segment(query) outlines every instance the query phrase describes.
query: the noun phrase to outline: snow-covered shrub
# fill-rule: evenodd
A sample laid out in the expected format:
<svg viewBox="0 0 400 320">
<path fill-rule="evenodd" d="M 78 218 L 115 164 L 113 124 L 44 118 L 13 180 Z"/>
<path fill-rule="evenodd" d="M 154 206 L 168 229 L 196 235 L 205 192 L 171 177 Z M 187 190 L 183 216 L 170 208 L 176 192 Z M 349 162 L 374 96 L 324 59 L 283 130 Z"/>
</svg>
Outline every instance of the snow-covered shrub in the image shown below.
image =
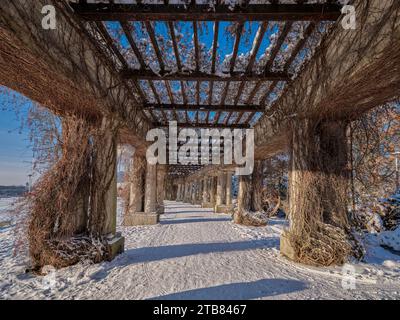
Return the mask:
<svg viewBox="0 0 400 320">
<path fill-rule="evenodd" d="M 381 215 L 385 229 L 389 230 L 393 230 L 397 229 L 400 225 L 400 194 L 398 193 L 386 199 L 381 200 L 381 202 L 383 209 L 381 213 Z"/>
<path fill-rule="evenodd" d="M 398 227 L 398 228 L 392 231 L 386 231 L 382 232 L 378 235 L 378 239 L 379 243 L 381 246 L 385 246 L 397 251 L 400 251 L 400 227 Z"/>
</svg>

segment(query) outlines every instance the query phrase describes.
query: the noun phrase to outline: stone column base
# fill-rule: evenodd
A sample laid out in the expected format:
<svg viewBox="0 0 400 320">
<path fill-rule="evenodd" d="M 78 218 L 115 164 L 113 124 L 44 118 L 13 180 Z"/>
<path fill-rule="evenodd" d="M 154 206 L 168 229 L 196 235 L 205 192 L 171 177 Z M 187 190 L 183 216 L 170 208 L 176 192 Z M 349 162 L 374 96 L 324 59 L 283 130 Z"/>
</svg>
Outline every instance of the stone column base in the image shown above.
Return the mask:
<svg viewBox="0 0 400 320">
<path fill-rule="evenodd" d="M 293 247 L 289 239 L 287 230 L 286 230 L 281 234 L 280 241 L 280 253 L 284 256 L 293 261 L 297 261 L 297 257 L 298 259 L 296 252 Z"/>
<path fill-rule="evenodd" d="M 155 212 L 153 213 L 135 212 L 137 213 L 132 213 L 125 215 L 123 223 L 124 226 L 147 225 L 154 225 L 159 223 L 159 213 Z"/>
<path fill-rule="evenodd" d="M 214 208 L 214 205 L 213 204 L 209 202 L 206 202 L 201 204 L 202 208 Z"/>
<path fill-rule="evenodd" d="M 215 213 L 232 213 L 234 209 L 233 205 L 228 205 L 230 206 L 224 205 L 216 205 L 214 211 L 215 209 Z"/>
<path fill-rule="evenodd" d="M 107 261 L 111 261 L 112 260 L 118 255 L 124 252 L 124 237 L 122 237 L 120 232 L 117 232 L 115 235 L 107 237 L 106 241 L 107 257 Z"/>
</svg>

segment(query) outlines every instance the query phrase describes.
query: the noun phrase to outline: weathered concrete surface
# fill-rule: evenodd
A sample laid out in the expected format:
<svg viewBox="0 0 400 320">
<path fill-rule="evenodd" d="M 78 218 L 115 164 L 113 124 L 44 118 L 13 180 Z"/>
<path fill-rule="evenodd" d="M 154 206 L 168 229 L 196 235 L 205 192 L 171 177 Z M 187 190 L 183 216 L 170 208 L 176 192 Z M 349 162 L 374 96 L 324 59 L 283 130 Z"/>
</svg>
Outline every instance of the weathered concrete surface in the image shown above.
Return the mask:
<svg viewBox="0 0 400 320">
<path fill-rule="evenodd" d="M 289 240 L 287 233 L 285 231 L 281 234 L 280 241 L 280 253 L 286 257 L 293 261 L 296 261 L 298 257 L 294 249 Z"/>
<path fill-rule="evenodd" d="M 233 205 L 216 205 L 215 208 L 215 213 L 225 213 L 229 214 L 233 213 L 234 208 Z"/>
<path fill-rule="evenodd" d="M 157 170 L 157 166 L 152 164 L 147 163 L 146 171 L 145 186 L 145 198 L 144 209 L 145 213 L 155 213 L 156 211 L 156 194 Z"/>
<path fill-rule="evenodd" d="M 141 106 L 131 87 L 123 82 L 110 61 L 90 39 L 85 30 L 76 20 L 62 1 L 48 0 L 38 0 L 34 1 L 14 0 L 14 1 L 0 1 L 0 83 L 5 86 L 21 93 L 48 108 L 59 115 L 71 112 L 83 114 L 93 118 L 98 118 L 101 114 L 106 115 L 112 114 L 121 124 L 121 138 L 134 145 L 138 148 L 138 152 L 143 152 L 146 146 L 145 137 L 149 125 L 142 115 Z M 44 15 L 40 13 L 44 5 L 54 5 L 56 9 L 56 30 L 43 30 L 41 22 Z"/>
<path fill-rule="evenodd" d="M 214 208 L 214 205 L 210 202 L 203 202 L 201 205 L 202 208 Z"/>
<path fill-rule="evenodd" d="M 125 240 L 124 236 L 123 238 L 120 233 L 116 233 L 112 238 L 108 239 L 107 240 L 106 244 L 107 248 L 107 259 L 108 261 L 112 261 L 116 256 L 124 252 Z"/>
<path fill-rule="evenodd" d="M 396 0 L 355 0 L 357 20 L 357 30 L 344 30 L 339 22 L 325 40 L 315 56 L 301 73 L 299 77 L 291 83 L 281 97 L 270 111 L 262 117 L 255 127 L 256 159 L 264 159 L 287 149 L 289 139 L 285 136 L 291 121 L 309 117 L 313 118 L 317 117 L 335 119 L 356 118 L 370 109 L 391 101 L 398 96 L 400 88 L 400 1 Z"/>
<path fill-rule="evenodd" d="M 135 213 L 131 213 L 124 216 L 124 220 L 123 225 L 125 226 L 146 225 L 153 225 L 159 223 L 159 219 L 160 215 L 157 213 L 151 213 L 137 212 Z"/>
<path fill-rule="evenodd" d="M 128 212 L 140 212 L 144 210 L 144 191 L 143 193 L 144 185 L 144 181 L 145 169 L 146 165 L 145 158 L 141 156 L 138 156 L 135 152 L 135 154 L 131 160 L 130 166 L 129 181 L 128 179 L 129 187 L 129 205 Z"/>
</svg>

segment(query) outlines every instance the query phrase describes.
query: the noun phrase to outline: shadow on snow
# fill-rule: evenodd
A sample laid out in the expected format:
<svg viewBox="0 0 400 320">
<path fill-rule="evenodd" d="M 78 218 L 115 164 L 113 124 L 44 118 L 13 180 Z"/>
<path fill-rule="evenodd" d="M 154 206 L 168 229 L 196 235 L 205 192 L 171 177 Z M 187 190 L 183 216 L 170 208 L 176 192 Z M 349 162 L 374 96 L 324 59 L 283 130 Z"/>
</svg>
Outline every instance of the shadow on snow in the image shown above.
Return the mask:
<svg viewBox="0 0 400 320">
<path fill-rule="evenodd" d="M 150 300 L 177 300 L 181 299 L 192 300 L 208 299 L 215 300 L 220 300 L 224 299 L 229 300 L 244 300 L 275 296 L 282 294 L 286 294 L 306 289 L 307 287 L 305 283 L 297 280 L 285 279 L 263 279 L 258 281 L 227 284 L 211 287 L 202 288 L 179 292 L 151 298 Z"/>
<path fill-rule="evenodd" d="M 104 268 L 91 275 L 91 278 L 95 280 L 100 280 L 106 278 L 109 271 L 116 267 L 122 267 L 134 264 L 138 264 L 177 258 L 194 255 L 229 252 L 237 251 L 252 250 L 260 248 L 275 247 L 279 245 L 279 238 L 274 237 L 265 239 L 248 241 L 232 242 L 210 243 L 193 243 L 152 247 L 147 247 L 132 249 L 126 251 L 109 264 L 105 264 Z"/>
</svg>

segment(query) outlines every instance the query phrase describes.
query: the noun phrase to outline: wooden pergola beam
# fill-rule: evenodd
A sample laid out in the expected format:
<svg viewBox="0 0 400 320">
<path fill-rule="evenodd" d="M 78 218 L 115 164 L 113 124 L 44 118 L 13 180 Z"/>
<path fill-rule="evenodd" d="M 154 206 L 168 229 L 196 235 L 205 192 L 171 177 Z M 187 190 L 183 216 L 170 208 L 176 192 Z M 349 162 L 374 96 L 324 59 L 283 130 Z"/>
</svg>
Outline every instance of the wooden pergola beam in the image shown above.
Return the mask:
<svg viewBox="0 0 400 320">
<path fill-rule="evenodd" d="M 235 33 L 235 38 L 233 50 L 232 55 L 230 62 L 230 74 L 233 74 L 239 47 L 241 37 L 244 26 L 244 22 L 240 22 L 237 26 Z M 230 84 L 230 80 L 228 81 L 227 81 L 221 96 L 220 105 L 224 105 L 229 89 Z M 219 121 L 220 116 L 220 112 L 219 111 L 216 115 L 214 123 L 218 123 Z"/>
<path fill-rule="evenodd" d="M 312 21 L 307 27 L 304 33 L 302 38 L 299 40 L 289 58 L 286 62 L 284 68 L 285 72 L 287 72 L 293 62 L 299 53 L 304 47 L 308 39 L 316 28 L 316 24 Z M 260 105 L 265 105 L 266 101 L 268 97 L 278 85 L 278 81 L 274 81 L 269 88 L 265 93 L 260 100 Z M 271 67 L 268 64 L 267 65 L 267 67 Z M 286 32 L 285 29 L 284 32 Z M 265 71 L 268 72 L 268 70 Z"/>
<path fill-rule="evenodd" d="M 177 65 L 178 71 L 180 71 L 182 70 L 182 66 L 177 43 L 174 25 L 175 24 L 171 21 L 167 22 L 173 46 L 174 53 Z M 181 91 L 182 97 L 184 103 L 187 103 L 187 99 L 184 87 L 184 84 L 182 80 L 180 80 Z"/>
<path fill-rule="evenodd" d="M 313 22 L 311 22 L 307 27 L 302 38 L 301 39 L 297 44 L 290 57 L 286 63 L 284 69 L 286 71 L 287 71 L 299 53 L 304 47 L 306 44 L 308 39 L 312 34 L 316 27 L 316 24 Z"/>
<path fill-rule="evenodd" d="M 131 47 L 134 52 L 135 55 L 138 60 L 139 63 L 143 69 L 147 68 L 146 64 L 139 49 L 138 48 L 132 36 L 132 27 L 129 23 L 125 22 L 120 22 L 120 24 Z"/>
<path fill-rule="evenodd" d="M 149 21 L 145 21 L 144 23 L 151 42 L 158 61 L 161 72 L 162 71 L 166 70 L 165 69 L 164 61 L 163 61 L 161 52 L 158 45 L 154 30 L 152 25 Z"/>
<path fill-rule="evenodd" d="M 213 44 L 212 47 L 211 67 L 211 74 L 215 74 L 216 58 L 217 49 L 218 45 L 219 25 L 219 23 L 217 20 L 214 24 Z M 209 84 L 209 92 L 208 103 L 212 105 L 213 87 L 214 83 L 212 79 Z M 209 113 L 207 113 L 206 119 L 208 123 L 209 121 Z"/>
<path fill-rule="evenodd" d="M 268 22 L 262 22 L 259 27 L 254 40 L 253 43 L 252 48 L 250 52 L 250 57 L 249 62 L 246 68 L 246 73 L 251 73 L 255 62 L 258 51 L 262 42 L 263 38 L 268 26 Z M 238 92 L 235 98 L 234 104 L 237 105 L 239 101 L 245 86 L 246 82 L 242 80 L 239 87 Z M 239 123 L 241 119 L 243 116 L 243 112 L 241 112 L 238 116 L 235 123 Z M 227 121 L 228 123 L 229 121 L 230 117 Z M 230 118 L 232 115 L 231 113 Z"/>
<path fill-rule="evenodd" d="M 250 126 L 245 124 L 232 125 L 216 124 L 202 123 L 182 122 L 178 122 L 177 125 L 178 128 L 209 128 L 222 129 L 226 128 L 231 129 L 243 129 L 250 128 Z M 168 127 L 169 125 L 168 123 L 158 122 L 152 124 L 156 127 Z"/>
<path fill-rule="evenodd" d="M 341 6 L 335 3 L 317 4 L 250 4 L 244 7 L 236 6 L 233 10 L 230 6 L 223 4 L 217 5 L 213 11 L 208 4 L 197 4 L 188 6 L 183 4 L 122 4 L 100 3 L 76 3 L 70 2 L 71 8 L 84 19 L 90 21 L 199 21 L 238 21 L 242 22 L 249 21 L 335 21 L 341 16 Z"/>
<path fill-rule="evenodd" d="M 291 29 L 292 25 L 292 23 L 291 22 L 287 22 L 284 26 L 280 35 L 273 49 L 272 49 L 270 57 L 265 66 L 265 73 L 269 72 L 272 65 L 284 42 Z M 251 92 L 246 102 L 246 103 L 251 104 L 255 96 L 262 84 L 262 81 L 258 81 Z"/>
<path fill-rule="evenodd" d="M 100 34 L 110 49 L 120 62 L 125 69 L 128 65 L 125 58 L 123 56 L 117 47 L 113 39 L 110 35 L 103 23 L 103 22 L 99 21 L 95 23 L 98 30 Z M 133 79 L 133 85 L 135 88 L 141 100 L 145 102 L 146 101 L 146 97 L 143 92 L 137 79 Z"/>
<path fill-rule="evenodd" d="M 153 82 L 152 81 L 148 81 L 150 87 L 157 102 L 160 103 L 161 103 L 161 101 L 157 91 L 155 87 Z"/>
<path fill-rule="evenodd" d="M 144 70 L 126 69 L 121 71 L 124 78 L 132 78 L 146 80 L 157 80 L 161 81 L 163 80 L 180 81 L 178 80 L 187 81 L 219 81 L 223 82 L 238 81 L 290 81 L 290 74 L 279 72 L 272 72 L 260 74 L 251 73 L 249 74 L 234 71 L 225 75 L 211 74 L 200 71 L 180 72 L 169 73 L 165 71 L 157 74 L 148 69 Z"/>
<path fill-rule="evenodd" d="M 204 111 L 215 111 L 238 112 L 255 112 L 260 111 L 261 113 L 265 109 L 260 105 L 220 105 L 198 104 L 164 104 L 146 104 L 143 109 L 154 110 L 166 110 L 164 111 L 176 110 L 199 111 L 199 112 Z"/>
</svg>

